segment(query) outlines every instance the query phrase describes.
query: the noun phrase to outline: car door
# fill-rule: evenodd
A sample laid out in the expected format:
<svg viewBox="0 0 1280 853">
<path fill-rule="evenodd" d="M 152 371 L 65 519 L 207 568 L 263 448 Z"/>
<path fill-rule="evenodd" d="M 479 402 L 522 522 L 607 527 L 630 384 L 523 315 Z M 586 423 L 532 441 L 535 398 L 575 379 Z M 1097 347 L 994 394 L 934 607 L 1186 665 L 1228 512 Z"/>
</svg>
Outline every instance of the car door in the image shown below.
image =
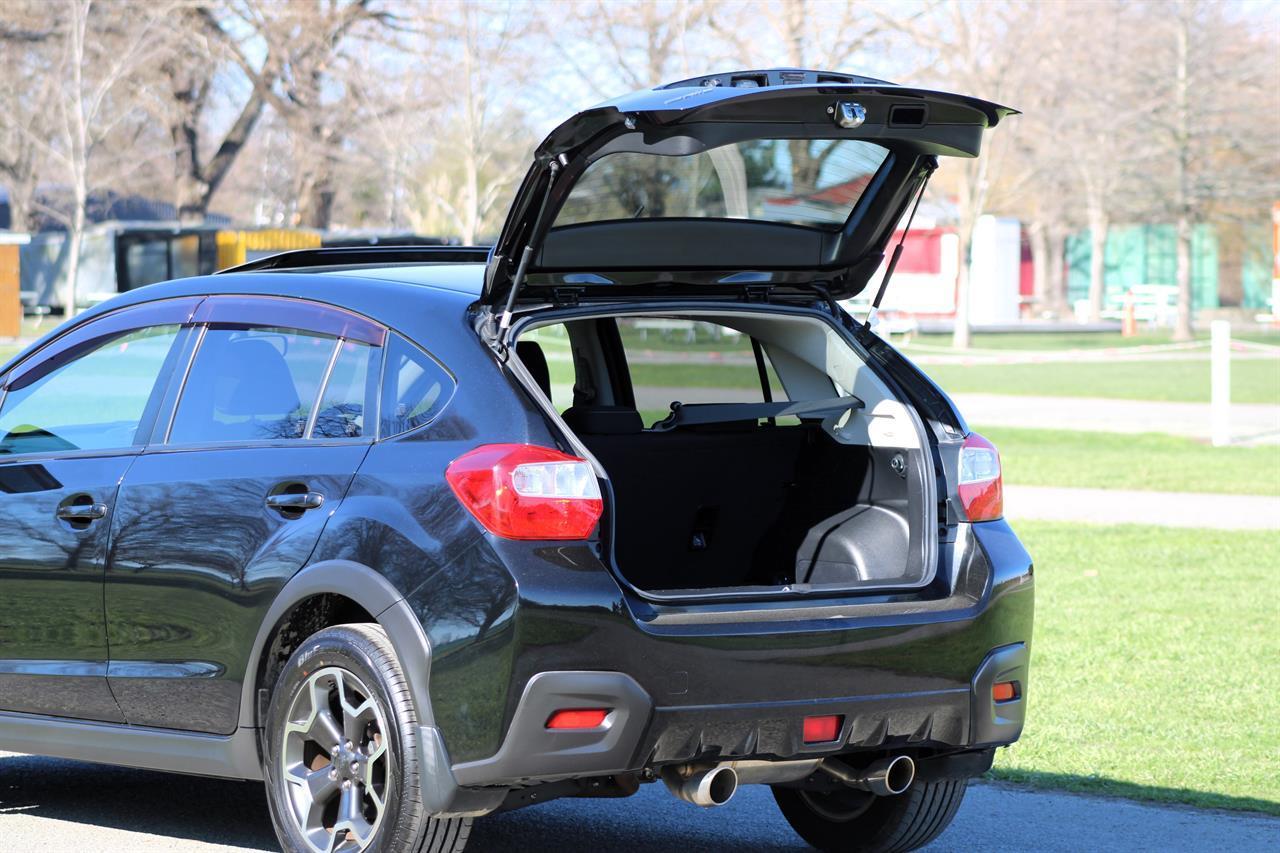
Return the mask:
<svg viewBox="0 0 1280 853">
<path fill-rule="evenodd" d="M 174 380 L 151 444 L 132 467 L 117 500 L 106 589 L 107 630 L 111 652 L 107 681 L 130 724 L 225 734 L 237 728 L 240 696 L 254 639 L 275 593 L 305 564 L 376 434 L 377 387 L 386 330 L 354 314 L 297 299 L 213 296 L 203 303 L 197 316 L 199 342 L 183 377 Z"/>
<path fill-rule="evenodd" d="M 118 723 L 123 719 L 105 681 L 108 660 L 103 612 L 103 584 L 110 526 L 120 483 L 150 433 L 168 375 L 172 373 L 189 330 L 184 327 L 199 299 L 181 299 L 124 309 L 75 327 L 21 361 L 4 376 L 0 389 L 0 613 L 0 710 Z"/>
</svg>

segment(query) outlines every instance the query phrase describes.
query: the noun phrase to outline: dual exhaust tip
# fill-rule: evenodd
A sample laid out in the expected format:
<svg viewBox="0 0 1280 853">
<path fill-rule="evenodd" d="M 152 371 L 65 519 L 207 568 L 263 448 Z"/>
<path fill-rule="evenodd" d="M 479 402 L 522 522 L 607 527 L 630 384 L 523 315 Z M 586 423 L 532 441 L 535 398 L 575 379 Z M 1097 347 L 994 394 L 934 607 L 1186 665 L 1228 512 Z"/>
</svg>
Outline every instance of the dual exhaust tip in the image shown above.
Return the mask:
<svg viewBox="0 0 1280 853">
<path fill-rule="evenodd" d="M 814 766 L 847 786 L 882 796 L 893 796 L 906 792 L 916 777 L 914 760 L 904 754 L 878 760 L 858 770 L 831 760 L 817 762 L 776 762 L 776 775 L 760 767 L 771 762 L 741 762 L 750 765 L 749 782 L 770 783 L 795 780 L 795 774 L 788 771 L 789 765 L 804 764 L 806 770 Z M 740 783 L 740 777 L 732 761 L 706 767 L 686 766 L 664 769 L 662 778 L 673 795 L 687 802 L 706 808 L 724 805 L 732 799 Z"/>
</svg>

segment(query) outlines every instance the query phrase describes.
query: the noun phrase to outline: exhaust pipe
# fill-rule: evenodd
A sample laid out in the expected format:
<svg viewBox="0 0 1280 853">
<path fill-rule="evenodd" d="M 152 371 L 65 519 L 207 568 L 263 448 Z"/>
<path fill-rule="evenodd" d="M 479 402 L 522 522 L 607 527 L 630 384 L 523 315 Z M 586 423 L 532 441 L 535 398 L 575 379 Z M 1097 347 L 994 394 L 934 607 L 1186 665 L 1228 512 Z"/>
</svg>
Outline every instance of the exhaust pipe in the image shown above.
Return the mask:
<svg viewBox="0 0 1280 853">
<path fill-rule="evenodd" d="M 707 808 L 724 805 L 732 798 L 738 787 L 737 772 L 728 764 L 719 764 L 706 768 L 696 768 L 688 766 L 664 769 L 662 776 L 664 782 L 672 794 L 685 801 L 701 807 Z"/>
<path fill-rule="evenodd" d="M 879 760 L 859 770 L 855 770 L 844 765 L 831 761 L 825 761 L 819 766 L 822 770 L 848 786 L 873 793 L 879 796 L 889 796 L 901 794 L 909 788 L 915 777 L 915 763 L 909 756 L 900 755 Z"/>
</svg>

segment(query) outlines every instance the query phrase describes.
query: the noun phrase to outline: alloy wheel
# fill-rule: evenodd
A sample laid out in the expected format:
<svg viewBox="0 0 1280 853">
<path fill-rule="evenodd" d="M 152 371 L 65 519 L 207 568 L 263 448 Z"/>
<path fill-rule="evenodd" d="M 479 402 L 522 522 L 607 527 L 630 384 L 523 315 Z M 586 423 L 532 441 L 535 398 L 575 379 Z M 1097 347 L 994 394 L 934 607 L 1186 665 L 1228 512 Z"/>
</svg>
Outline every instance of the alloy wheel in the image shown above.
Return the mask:
<svg viewBox="0 0 1280 853">
<path fill-rule="evenodd" d="M 370 689 L 350 671 L 331 665 L 312 673 L 296 692 L 288 711 L 281 751 L 281 777 L 286 787 L 285 796 L 293 822 L 313 853 L 349 853 L 366 849 L 375 837 L 385 813 L 391 775 L 385 715 Z"/>
</svg>

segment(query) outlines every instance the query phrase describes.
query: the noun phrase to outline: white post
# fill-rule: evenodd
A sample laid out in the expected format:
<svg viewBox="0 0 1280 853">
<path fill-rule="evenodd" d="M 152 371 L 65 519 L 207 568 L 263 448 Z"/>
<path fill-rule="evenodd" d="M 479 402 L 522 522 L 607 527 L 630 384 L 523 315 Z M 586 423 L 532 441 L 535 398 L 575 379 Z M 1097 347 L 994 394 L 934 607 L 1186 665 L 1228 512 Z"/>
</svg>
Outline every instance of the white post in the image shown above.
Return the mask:
<svg viewBox="0 0 1280 853">
<path fill-rule="evenodd" d="M 1213 446 L 1228 446 L 1231 442 L 1230 415 L 1230 323 L 1226 320 L 1215 320 L 1210 323 L 1211 335 L 1211 433 Z"/>
</svg>

